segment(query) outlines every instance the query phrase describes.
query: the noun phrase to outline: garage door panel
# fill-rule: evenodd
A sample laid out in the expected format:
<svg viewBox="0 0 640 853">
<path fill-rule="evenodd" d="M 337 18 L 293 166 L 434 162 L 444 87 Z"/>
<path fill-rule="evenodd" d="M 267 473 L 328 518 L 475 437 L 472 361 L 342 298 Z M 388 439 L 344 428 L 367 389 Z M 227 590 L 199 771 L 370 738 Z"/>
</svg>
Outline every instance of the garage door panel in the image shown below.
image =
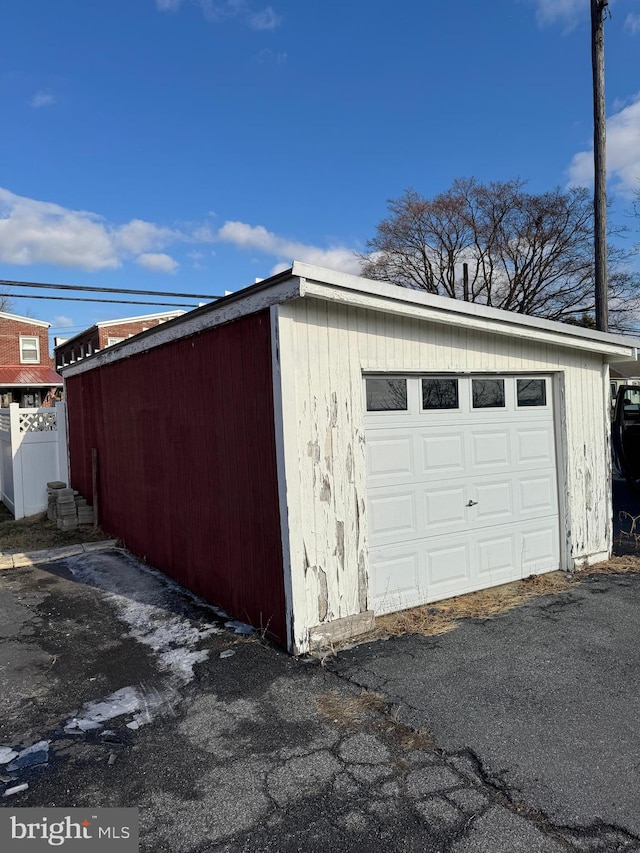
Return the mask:
<svg viewBox="0 0 640 853">
<path fill-rule="evenodd" d="M 465 489 L 463 484 L 452 487 L 439 489 L 433 488 L 422 492 L 426 528 L 425 535 L 436 535 L 443 532 L 440 528 L 444 526 L 467 526 L 467 519 L 465 509 Z"/>
<path fill-rule="evenodd" d="M 419 389 L 410 385 L 421 381 L 419 377 L 407 377 L 409 406 L 406 412 L 375 414 L 367 420 L 368 532 L 370 551 L 370 594 L 375 612 L 388 612 L 559 568 L 559 531 L 557 478 L 551 380 L 547 378 L 546 398 L 548 406 L 516 407 L 516 377 L 504 375 L 505 407 L 478 409 L 463 406 L 458 411 L 421 411 Z M 457 376 L 460 400 L 470 400 L 471 376 Z"/>
<path fill-rule="evenodd" d="M 421 445 L 421 473 L 430 478 L 436 478 L 447 474 L 456 476 L 463 475 L 466 469 L 464 431 L 460 430 L 454 433 L 448 432 L 439 433 L 435 432 L 420 435 Z"/>
<path fill-rule="evenodd" d="M 382 494 L 378 497 L 371 497 L 369 503 L 371 541 L 392 537 L 415 539 L 418 535 L 416 519 L 416 497 L 414 491 L 395 494 Z"/>
<path fill-rule="evenodd" d="M 504 532 L 500 534 L 476 538 L 478 578 L 490 584 L 498 582 L 503 579 L 510 579 L 515 564 L 516 538 L 514 532 Z"/>
<path fill-rule="evenodd" d="M 468 540 L 448 543 L 443 542 L 439 545 L 433 544 L 425 550 L 426 580 L 426 585 L 431 594 L 442 595 L 455 594 L 455 590 L 462 586 L 467 586 L 471 578 L 470 544 Z"/>
<path fill-rule="evenodd" d="M 519 481 L 521 511 L 523 516 L 529 516 L 535 513 L 548 515 L 557 513 L 557 494 L 555 478 L 552 472 L 537 476 L 524 476 Z"/>
<path fill-rule="evenodd" d="M 541 522 L 540 524 L 521 531 L 521 543 L 520 547 L 523 576 L 550 570 L 558 568 L 559 554 L 557 541 L 557 524 Z"/>
<path fill-rule="evenodd" d="M 392 483 L 401 477 L 409 478 L 414 476 L 413 436 L 409 434 L 399 435 L 385 433 L 373 434 L 367 437 L 367 473 L 370 482 L 375 483 L 376 479 L 389 478 Z"/>
<path fill-rule="evenodd" d="M 494 470 L 501 468 L 509 467 L 511 463 L 510 447 L 511 443 L 509 430 L 486 432 L 475 428 L 471 435 L 472 455 L 472 466 L 477 471 Z"/>
<path fill-rule="evenodd" d="M 554 436 L 552 425 L 543 428 L 527 429 L 521 428 L 517 430 L 517 453 L 516 460 L 519 465 L 524 466 L 534 464 L 544 464 L 555 467 Z"/>
<path fill-rule="evenodd" d="M 517 513 L 514 505 L 513 486 L 511 476 L 508 479 L 490 482 L 477 482 L 470 491 L 473 495 L 473 499 L 476 503 L 473 514 L 469 519 L 469 524 L 474 526 L 501 523 L 515 517 Z"/>
<path fill-rule="evenodd" d="M 385 549 L 370 550 L 370 604 L 377 614 L 389 613 L 419 604 L 424 598 L 424 589 L 421 589 L 420 578 L 420 556 L 415 547 L 404 549 L 393 547 Z"/>
</svg>

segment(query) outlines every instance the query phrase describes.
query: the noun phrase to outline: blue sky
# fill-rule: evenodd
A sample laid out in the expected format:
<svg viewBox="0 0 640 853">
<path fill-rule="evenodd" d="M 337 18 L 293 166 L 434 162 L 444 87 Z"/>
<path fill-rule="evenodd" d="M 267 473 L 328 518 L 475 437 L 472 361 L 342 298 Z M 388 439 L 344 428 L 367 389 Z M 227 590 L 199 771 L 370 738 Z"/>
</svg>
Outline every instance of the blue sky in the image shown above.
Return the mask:
<svg viewBox="0 0 640 853">
<path fill-rule="evenodd" d="M 589 0 L 461 0 L 454 2 L 354 0 L 117 0 L 99 4 L 84 0 L 4 0 L 0 14 L 0 278 L 216 294 L 242 287 L 300 260 L 357 273 L 357 258 L 386 212 L 386 201 L 411 187 L 428 196 L 447 188 L 456 177 L 474 176 L 485 181 L 523 177 L 534 192 L 573 182 L 590 184 L 592 123 Z M 609 186 L 616 218 L 625 222 L 640 175 L 640 0 L 611 0 L 606 36 Z M 98 320 L 153 312 L 162 308 L 15 299 L 14 311 L 53 322 L 52 334 L 71 335 Z"/>
</svg>

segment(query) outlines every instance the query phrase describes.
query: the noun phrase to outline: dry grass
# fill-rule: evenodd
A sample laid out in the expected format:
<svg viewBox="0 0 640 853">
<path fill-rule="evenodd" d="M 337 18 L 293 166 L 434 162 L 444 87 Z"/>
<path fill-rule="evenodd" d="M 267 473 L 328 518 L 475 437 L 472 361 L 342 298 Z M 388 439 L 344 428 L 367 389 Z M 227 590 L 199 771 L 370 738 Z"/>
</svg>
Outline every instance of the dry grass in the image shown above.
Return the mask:
<svg viewBox="0 0 640 853">
<path fill-rule="evenodd" d="M 0 553 L 18 553 L 43 550 L 68 545 L 97 541 L 107 538 L 102 529 L 84 525 L 72 531 L 62 531 L 58 529 L 56 523 L 48 520 L 45 513 L 15 521 L 4 505 L 0 503 Z"/>
<path fill-rule="evenodd" d="M 348 727 L 357 727 L 370 720 L 377 715 L 386 714 L 388 707 L 388 701 L 380 694 L 368 691 L 363 691 L 359 694 L 351 696 L 345 696 L 333 689 L 321 694 L 317 697 L 318 709 L 322 715 L 341 725 Z"/>
<path fill-rule="evenodd" d="M 584 568 L 579 575 L 615 574 L 634 573 L 640 573 L 640 558 L 637 554 L 615 555 L 608 562 L 597 564 L 589 568 Z"/>
<path fill-rule="evenodd" d="M 608 562 L 587 567 L 572 575 L 558 571 L 529 577 L 522 580 L 429 604 L 377 618 L 375 632 L 366 639 L 383 636 L 397 636 L 413 633 L 429 636 L 435 636 L 451 631 L 464 619 L 491 619 L 518 606 L 537 596 L 563 593 L 581 583 L 586 576 L 631 572 L 640 573 L 640 557 L 632 555 L 612 557 Z"/>
<path fill-rule="evenodd" d="M 317 697 L 318 710 L 321 714 L 335 723 L 347 728 L 363 729 L 376 733 L 382 733 L 396 742 L 402 751 L 431 750 L 435 747 L 432 739 L 427 730 L 416 730 L 398 720 L 395 713 L 390 715 L 388 700 L 379 693 L 364 690 L 359 695 L 345 696 L 334 690 L 329 690 Z"/>
</svg>

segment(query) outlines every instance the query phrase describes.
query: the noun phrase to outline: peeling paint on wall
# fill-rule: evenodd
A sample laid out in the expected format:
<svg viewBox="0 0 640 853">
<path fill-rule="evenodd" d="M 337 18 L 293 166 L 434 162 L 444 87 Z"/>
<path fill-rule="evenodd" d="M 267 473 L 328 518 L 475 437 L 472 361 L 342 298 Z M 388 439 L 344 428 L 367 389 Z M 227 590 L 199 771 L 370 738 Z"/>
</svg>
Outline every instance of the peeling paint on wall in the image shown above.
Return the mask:
<svg viewBox="0 0 640 853">
<path fill-rule="evenodd" d="M 335 553 L 337 556 L 341 567 L 344 571 L 345 553 L 345 535 L 344 522 L 340 521 L 336 521 L 336 548 Z"/>
<path fill-rule="evenodd" d="M 315 566 L 314 570 L 317 576 L 319 589 L 318 594 L 318 623 L 322 623 L 327 619 L 328 609 L 328 589 L 326 573 L 322 568 Z"/>
<path fill-rule="evenodd" d="M 362 613 L 367 610 L 368 598 L 368 578 L 364 551 L 361 551 L 358 559 L 358 594 L 359 612 Z"/>
<path fill-rule="evenodd" d="M 331 487 L 329 477 L 324 474 L 321 478 L 321 487 L 319 495 L 320 502 L 321 501 L 329 503 L 331 499 Z"/>
</svg>

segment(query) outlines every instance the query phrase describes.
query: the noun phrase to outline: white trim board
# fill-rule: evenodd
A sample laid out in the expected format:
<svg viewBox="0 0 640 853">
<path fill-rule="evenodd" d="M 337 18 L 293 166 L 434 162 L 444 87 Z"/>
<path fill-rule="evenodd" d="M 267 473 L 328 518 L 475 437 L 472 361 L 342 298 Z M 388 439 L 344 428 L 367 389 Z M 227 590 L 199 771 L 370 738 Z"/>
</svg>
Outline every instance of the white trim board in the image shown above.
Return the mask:
<svg viewBox="0 0 640 853">
<path fill-rule="evenodd" d="M 62 369 L 65 376 L 73 376 L 222 324 L 296 298 L 312 298 L 351 305 L 387 314 L 407 316 L 432 322 L 460 326 L 505 336 L 533 339 L 553 345 L 603 354 L 605 360 L 636 361 L 636 340 L 561 323 L 434 295 L 294 261 L 291 269 L 158 326 Z"/>
</svg>

